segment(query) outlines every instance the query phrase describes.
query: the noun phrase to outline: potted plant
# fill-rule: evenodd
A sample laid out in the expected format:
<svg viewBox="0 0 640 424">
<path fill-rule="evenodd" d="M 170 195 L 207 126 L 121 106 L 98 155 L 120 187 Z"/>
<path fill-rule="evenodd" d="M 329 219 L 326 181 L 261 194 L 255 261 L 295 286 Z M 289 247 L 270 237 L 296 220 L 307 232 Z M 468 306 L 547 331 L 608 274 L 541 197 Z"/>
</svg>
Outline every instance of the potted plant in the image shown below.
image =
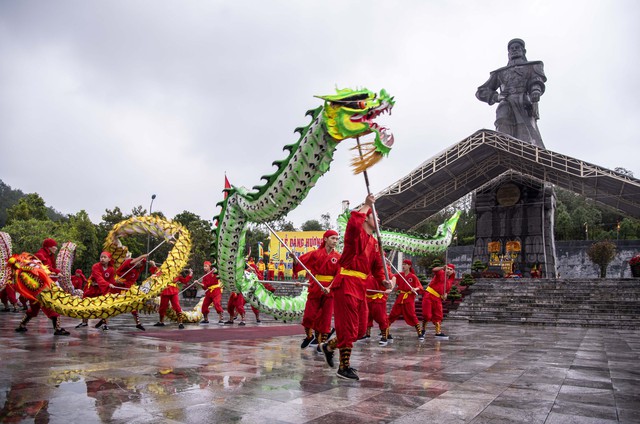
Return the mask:
<svg viewBox="0 0 640 424">
<path fill-rule="evenodd" d="M 630 269 L 631 267 L 632 276 L 636 278 L 640 278 L 640 254 L 636 255 L 630 259 L 629 263 Z"/>
<path fill-rule="evenodd" d="M 487 265 L 481 261 L 480 260 L 476 260 L 472 263 L 471 267 L 472 273 L 472 277 L 477 278 L 481 278 L 481 273 L 485 270 L 487 269 Z"/>
<path fill-rule="evenodd" d="M 460 285 L 467 288 L 467 291 L 470 291 L 469 288 L 471 285 L 475 284 L 475 280 L 471 274 L 467 273 L 466 273 L 462 275 L 462 278 L 460 282 Z"/>
</svg>

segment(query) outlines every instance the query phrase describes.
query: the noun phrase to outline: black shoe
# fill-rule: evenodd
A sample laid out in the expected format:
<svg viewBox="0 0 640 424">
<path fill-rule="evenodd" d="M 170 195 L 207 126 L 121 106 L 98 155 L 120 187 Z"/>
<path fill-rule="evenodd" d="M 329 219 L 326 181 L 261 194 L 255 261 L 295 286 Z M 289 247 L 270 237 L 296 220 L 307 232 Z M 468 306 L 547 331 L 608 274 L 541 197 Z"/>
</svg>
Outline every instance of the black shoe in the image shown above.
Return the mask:
<svg viewBox="0 0 640 424">
<path fill-rule="evenodd" d="M 424 335 L 420 334 L 418 336 L 418 340 L 420 341 L 424 341 L 425 339 Z"/>
<path fill-rule="evenodd" d="M 258 319 L 255 321 L 259 324 L 262 322 L 260 321 L 262 320 Z"/>
<path fill-rule="evenodd" d="M 158 322 L 154 324 L 154 326 L 159 327 L 165 326 L 166 325 L 162 322 Z"/>
<path fill-rule="evenodd" d="M 305 337 L 302 342 L 300 347 L 303 349 L 307 348 L 315 338 L 314 337 L 310 338 Z"/>
<path fill-rule="evenodd" d="M 105 323 L 104 319 L 100 319 L 97 324 L 95 324 L 94 328 L 99 328 Z"/>
<path fill-rule="evenodd" d="M 108 324 L 107 326 L 106 324 L 102 326 L 102 330 L 105 331 L 111 330 L 110 329 L 108 326 Z"/>
<path fill-rule="evenodd" d="M 337 372 L 338 377 L 345 379 L 354 380 L 359 380 L 359 377 L 353 368 L 349 367 L 347 368 L 339 368 Z"/>
<path fill-rule="evenodd" d="M 322 352 L 324 353 L 325 359 L 328 365 L 332 368 L 336 367 L 335 366 L 333 358 L 334 358 L 334 351 L 330 351 L 328 348 L 327 343 L 323 343 L 321 346 Z"/>
<path fill-rule="evenodd" d="M 10 308 L 6 307 L 1 311 L 4 312 L 10 312 Z"/>
<path fill-rule="evenodd" d="M 63 328 L 61 328 L 54 331 L 54 335 L 59 336 L 57 335 L 62 335 L 66 336 L 70 335 L 70 332 L 67 331 Z"/>
<path fill-rule="evenodd" d="M 225 321 L 221 320 L 219 320 L 218 323 L 220 325 L 224 325 L 225 323 Z"/>
<path fill-rule="evenodd" d="M 201 321 L 201 324 L 209 324 L 209 320 L 205 319 Z"/>
<path fill-rule="evenodd" d="M 83 322 L 79 323 L 79 324 L 74 327 L 76 328 L 87 327 L 88 325 L 88 323 L 84 322 Z"/>
<path fill-rule="evenodd" d="M 17 307 L 14 307 L 12 310 L 13 313 L 18 313 L 19 311 Z"/>
<path fill-rule="evenodd" d="M 315 337 L 311 340 L 310 345 L 312 346 L 316 346 L 318 345 L 318 341 Z"/>
<path fill-rule="evenodd" d="M 14 330 L 17 332 L 27 332 L 28 330 L 27 328 L 23 326 L 20 326 Z"/>
<path fill-rule="evenodd" d="M 185 328 L 183 324 L 181 323 L 179 323 L 178 328 L 180 329 L 184 329 Z"/>
<path fill-rule="evenodd" d="M 450 338 L 447 335 L 441 332 L 441 333 L 434 334 L 436 339 L 444 340 L 448 340 Z"/>
<path fill-rule="evenodd" d="M 237 325 L 241 326 L 245 326 L 247 324 L 243 321 L 242 321 Z"/>
<path fill-rule="evenodd" d="M 424 337 L 425 335 L 426 330 L 424 328 L 421 332 L 421 336 Z"/>
<path fill-rule="evenodd" d="M 136 327 L 137 328 L 140 330 L 145 331 L 146 331 L 145 327 L 141 324 L 137 324 Z"/>
<path fill-rule="evenodd" d="M 229 320 L 223 323 L 226 324 L 227 324 L 227 325 L 235 323 L 232 321 L 234 320 Z"/>
<path fill-rule="evenodd" d="M 388 342 L 387 338 L 383 337 L 382 337 L 379 342 L 379 345 L 382 346 L 387 346 Z"/>
</svg>

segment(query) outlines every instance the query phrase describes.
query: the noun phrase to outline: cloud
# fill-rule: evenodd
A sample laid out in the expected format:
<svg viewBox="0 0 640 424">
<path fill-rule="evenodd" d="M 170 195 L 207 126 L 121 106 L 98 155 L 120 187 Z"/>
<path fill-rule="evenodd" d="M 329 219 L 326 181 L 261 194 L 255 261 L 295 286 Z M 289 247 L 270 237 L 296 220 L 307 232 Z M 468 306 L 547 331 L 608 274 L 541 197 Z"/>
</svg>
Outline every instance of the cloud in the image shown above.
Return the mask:
<svg viewBox="0 0 640 424">
<path fill-rule="evenodd" d="M 106 208 L 148 206 L 152 194 L 158 194 L 153 207 L 171 217 L 187 209 L 207 219 L 216 214 L 225 171 L 233 184 L 252 187 L 261 183 L 260 176 L 274 172 L 271 162 L 285 157 L 282 147 L 297 140 L 292 130 L 309 122 L 304 112 L 321 104 L 313 96 L 345 87 L 387 88 L 398 100 L 392 116 L 384 119 L 397 138 L 391 156 L 370 171 L 371 187 L 374 193 L 389 186 L 435 154 L 481 128 L 492 128 L 496 109 L 474 99 L 475 89 L 487 79 L 490 71 L 506 64 L 506 41 L 517 36 L 526 40 L 529 60 L 543 60 L 549 81 L 540 106 L 540 129 L 548 149 L 612 169 L 620 165 L 639 175 L 635 137 L 639 124 L 637 40 L 640 32 L 635 22 L 640 6 L 634 1 L 572 3 L 543 1 L 438 2 L 408 1 L 396 3 L 379 1 L 330 1 L 318 3 L 286 1 L 205 2 L 119 1 L 96 3 L 24 1 L 0 3 L 0 92 L 1 179 L 14 188 L 39 193 L 50 206 L 69 214 L 85 208 L 96 223 Z M 305 201 L 287 217 L 298 224 L 327 212 L 336 217 L 343 199 L 356 204 L 367 194 L 361 177 L 350 174 L 348 146 L 339 146 L 330 172 L 321 179 Z"/>
</svg>

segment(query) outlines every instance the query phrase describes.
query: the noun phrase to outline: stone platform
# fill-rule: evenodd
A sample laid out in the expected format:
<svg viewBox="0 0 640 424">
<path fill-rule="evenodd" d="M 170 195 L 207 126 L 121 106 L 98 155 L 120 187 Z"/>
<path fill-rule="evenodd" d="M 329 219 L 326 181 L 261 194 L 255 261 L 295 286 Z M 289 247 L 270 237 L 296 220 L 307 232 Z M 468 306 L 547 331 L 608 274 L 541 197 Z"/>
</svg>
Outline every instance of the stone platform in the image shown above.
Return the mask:
<svg viewBox="0 0 640 424">
<path fill-rule="evenodd" d="M 3 362 L 0 377 L 0 422 L 49 423 L 419 423 L 640 423 L 640 332 L 636 330 L 473 324 L 461 321 L 446 321 L 443 328 L 452 338 L 448 341 L 437 341 L 429 336 L 434 327 L 429 327 L 426 341 L 419 343 L 413 329 L 398 321 L 392 328 L 394 343 L 380 348 L 375 338 L 355 344 L 352 363 L 362 377 L 359 382 L 340 380 L 313 349 L 300 350 L 301 335 L 234 340 L 234 335 L 257 326 L 249 314 L 246 327 L 209 325 L 210 331 L 230 332 L 229 341 L 181 342 L 158 337 L 158 332 L 202 332 L 205 326 L 190 324 L 180 331 L 175 323 L 162 328 L 153 327 L 156 316 L 143 316 L 148 332 L 136 331 L 130 314 L 111 319 L 111 331 L 104 332 L 91 327 L 73 329 L 77 321 L 63 317 L 63 326 L 72 332 L 71 336 L 53 336 L 50 323 L 43 315 L 30 322 L 28 333 L 14 333 L 21 314 L 1 313 L 0 318 L 0 354 Z M 283 326 L 270 320 L 261 325 L 265 330 L 272 325 Z"/>
</svg>

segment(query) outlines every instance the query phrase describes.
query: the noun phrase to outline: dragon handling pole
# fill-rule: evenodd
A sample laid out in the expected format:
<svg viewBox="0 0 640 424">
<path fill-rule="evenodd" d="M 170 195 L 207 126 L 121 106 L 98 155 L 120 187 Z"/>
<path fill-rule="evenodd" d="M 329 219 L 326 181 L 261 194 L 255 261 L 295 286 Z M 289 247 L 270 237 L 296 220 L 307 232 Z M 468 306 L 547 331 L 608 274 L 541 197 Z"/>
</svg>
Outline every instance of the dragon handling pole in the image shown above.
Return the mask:
<svg viewBox="0 0 640 424">
<path fill-rule="evenodd" d="M 376 234 L 380 248 L 380 252 L 382 259 L 384 273 L 387 281 L 391 281 L 385 262 L 384 252 L 382 242 L 382 238 L 379 227 L 377 213 L 375 208 L 375 204 L 371 205 L 372 211 L 374 217 L 375 229 Z M 368 195 L 371 195 L 370 185 L 369 182 L 367 170 L 365 169 L 363 172 L 364 177 L 367 191 Z M 362 159 L 362 151 L 360 141 L 358 136 L 356 139 L 359 154 Z"/>
</svg>

